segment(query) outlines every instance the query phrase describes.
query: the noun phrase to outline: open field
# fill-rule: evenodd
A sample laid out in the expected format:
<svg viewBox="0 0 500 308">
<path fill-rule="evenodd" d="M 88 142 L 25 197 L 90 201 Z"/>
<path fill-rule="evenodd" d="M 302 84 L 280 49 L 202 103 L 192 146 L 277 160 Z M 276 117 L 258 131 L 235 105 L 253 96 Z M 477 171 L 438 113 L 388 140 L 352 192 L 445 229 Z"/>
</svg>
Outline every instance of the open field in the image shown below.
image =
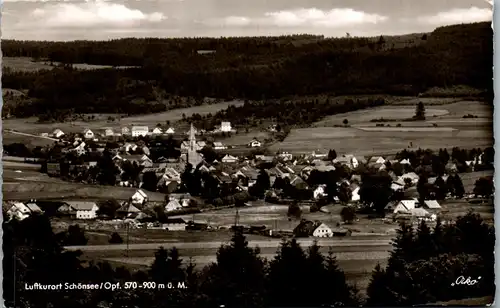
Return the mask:
<svg viewBox="0 0 500 308">
<path fill-rule="evenodd" d="M 226 108 L 231 105 L 239 106 L 243 104 L 243 101 L 235 100 L 236 101 L 223 102 L 219 103 L 172 110 L 167 112 L 127 117 L 122 118 L 113 122 L 109 122 L 101 117 L 93 121 L 79 121 L 60 123 L 46 123 L 42 124 L 36 123 L 38 119 L 34 117 L 30 118 L 16 119 L 7 119 L 3 120 L 4 130 L 9 129 L 26 133 L 38 134 L 45 133 L 50 133 L 57 128 L 61 129 L 65 132 L 82 132 L 86 127 L 97 131 L 109 127 L 116 128 L 133 125 L 146 125 L 153 129 L 158 123 L 165 125 L 166 121 L 174 122 L 182 119 L 183 114 L 188 117 L 196 113 L 202 115 L 213 113 Z M 8 142 L 6 139 L 4 142 Z"/>
<path fill-rule="evenodd" d="M 55 62 L 51 63 L 46 61 L 32 61 L 32 58 L 28 57 L 2 57 L 2 68 L 9 68 L 15 71 L 22 71 L 29 72 L 43 70 L 51 70 L 61 63 Z M 99 69 L 112 68 L 114 66 L 104 65 L 94 65 L 82 63 L 76 63 L 72 64 L 73 68 L 81 70 L 92 70 Z M 120 67 L 114 67 L 115 68 L 127 68 L 120 65 Z"/>
<path fill-rule="evenodd" d="M 426 108 L 427 121 L 413 122 L 396 121 L 399 119 L 405 119 L 414 114 L 415 106 L 387 107 L 380 107 L 331 116 L 314 124 L 312 128 L 294 129 L 283 142 L 274 144 L 270 149 L 275 150 L 280 149 L 295 153 L 308 153 L 319 149 L 325 150 L 334 149 L 339 153 L 350 153 L 359 155 L 392 154 L 411 147 L 411 149 L 426 148 L 433 149 L 459 147 L 464 148 L 493 146 L 493 135 L 492 122 L 493 110 L 491 106 L 481 102 L 469 101 L 462 101 L 433 108 Z M 380 118 L 397 120 L 385 123 L 386 127 L 378 127 L 371 120 Z M 335 125 L 341 125 L 344 119 L 348 120 L 351 127 L 331 127 Z M 463 115 L 471 114 L 479 117 L 472 119 L 463 119 Z M 439 127 L 433 127 L 434 122 Z M 429 117 L 429 113 L 436 116 Z M 401 127 L 395 126 L 401 123 Z"/>
<path fill-rule="evenodd" d="M 49 146 L 54 144 L 54 141 L 46 138 L 42 138 L 37 136 L 29 136 L 12 133 L 4 130 L 2 138 L 2 142 L 6 144 L 17 143 L 22 143 L 29 147 L 33 147 L 40 146 L 40 147 Z"/>
</svg>

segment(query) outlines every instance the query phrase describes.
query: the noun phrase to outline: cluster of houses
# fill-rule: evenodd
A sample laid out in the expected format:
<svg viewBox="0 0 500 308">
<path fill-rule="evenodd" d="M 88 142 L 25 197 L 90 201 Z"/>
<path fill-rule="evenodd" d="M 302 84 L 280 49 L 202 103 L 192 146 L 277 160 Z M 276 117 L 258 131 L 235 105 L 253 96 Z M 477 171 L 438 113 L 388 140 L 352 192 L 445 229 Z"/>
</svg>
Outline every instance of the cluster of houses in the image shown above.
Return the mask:
<svg viewBox="0 0 500 308">
<path fill-rule="evenodd" d="M 99 133 L 95 132 L 88 128 L 83 130 L 82 135 L 83 138 L 89 140 L 98 141 L 99 136 L 104 138 L 128 136 L 135 137 L 170 135 L 179 134 L 174 127 L 164 128 L 158 126 L 151 129 L 147 126 L 135 125 L 130 127 L 122 127 L 116 130 L 110 127 L 101 129 Z M 217 127 L 212 131 L 201 130 L 195 134 L 233 133 L 237 131 L 231 126 L 231 122 L 221 122 L 221 125 Z M 42 133 L 42 136 L 47 137 L 51 137 L 59 139 L 65 136 L 65 132 L 58 128 L 51 133 Z M 186 131 L 185 134 L 189 134 L 189 131 Z"/>
</svg>

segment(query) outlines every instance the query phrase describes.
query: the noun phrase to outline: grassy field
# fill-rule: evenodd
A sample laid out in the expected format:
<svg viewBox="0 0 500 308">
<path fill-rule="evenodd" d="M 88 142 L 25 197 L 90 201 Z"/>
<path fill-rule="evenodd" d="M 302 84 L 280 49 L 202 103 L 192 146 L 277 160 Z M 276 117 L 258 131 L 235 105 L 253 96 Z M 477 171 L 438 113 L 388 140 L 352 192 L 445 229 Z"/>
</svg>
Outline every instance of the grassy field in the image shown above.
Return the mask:
<svg viewBox="0 0 500 308">
<path fill-rule="evenodd" d="M 158 123 L 165 125 L 167 120 L 172 123 L 181 119 L 183 114 L 188 117 L 195 113 L 202 115 L 210 113 L 214 113 L 222 109 L 226 109 L 230 105 L 238 106 L 244 103 L 241 101 L 232 101 L 228 102 L 224 102 L 187 108 L 177 109 L 161 113 L 128 117 L 124 117 L 113 122 L 109 122 L 102 116 L 93 121 L 79 121 L 60 123 L 41 124 L 37 123 L 37 118 L 11 119 L 3 120 L 4 129 L 10 129 L 26 133 L 38 134 L 45 133 L 50 133 L 57 128 L 61 129 L 65 132 L 81 132 L 87 128 L 93 129 L 95 133 L 100 133 L 102 129 L 109 127 L 118 128 L 125 126 L 138 125 L 148 125 L 152 130 Z M 7 135 L 3 142 L 9 142 L 11 137 Z"/>
<path fill-rule="evenodd" d="M 39 61 L 35 62 L 29 57 L 2 57 L 2 68 L 9 68 L 15 71 L 22 71 L 29 72 L 43 70 L 51 70 L 61 63 L 55 62 L 51 63 L 46 61 Z M 91 70 L 100 69 L 111 68 L 114 66 L 100 65 L 94 65 L 82 63 L 79 63 L 71 65 L 75 68 L 81 70 Z M 117 68 L 127 68 L 125 67 L 114 67 Z"/>
<path fill-rule="evenodd" d="M 5 131 L 3 133 L 2 139 L 3 137 L 3 143 L 7 144 L 14 143 L 22 143 L 29 147 L 34 147 L 38 146 L 42 147 L 49 146 L 54 144 L 54 141 L 45 138 L 33 137 L 22 135 L 15 134 Z"/>
<path fill-rule="evenodd" d="M 409 118 L 414 114 L 415 106 L 387 106 L 330 116 L 314 124 L 311 128 L 293 129 L 289 135 L 283 142 L 274 144 L 270 149 L 275 150 L 280 149 L 296 153 L 308 153 L 320 149 L 325 150 L 334 149 L 339 153 L 350 153 L 360 155 L 366 155 L 394 153 L 406 148 L 416 149 L 421 148 L 449 148 L 457 146 L 464 148 L 493 146 L 493 138 L 492 120 L 493 112 L 492 106 L 476 101 L 463 101 L 440 105 L 439 108 L 426 108 L 427 121 L 415 122 L 396 121 Z M 381 118 L 395 120 L 387 123 L 382 123 L 387 127 L 378 127 L 371 120 Z M 333 127 L 341 124 L 344 119 L 348 119 L 350 127 Z M 473 114 L 479 118 L 464 119 L 463 115 Z M 402 127 L 396 127 L 399 123 Z"/>
</svg>

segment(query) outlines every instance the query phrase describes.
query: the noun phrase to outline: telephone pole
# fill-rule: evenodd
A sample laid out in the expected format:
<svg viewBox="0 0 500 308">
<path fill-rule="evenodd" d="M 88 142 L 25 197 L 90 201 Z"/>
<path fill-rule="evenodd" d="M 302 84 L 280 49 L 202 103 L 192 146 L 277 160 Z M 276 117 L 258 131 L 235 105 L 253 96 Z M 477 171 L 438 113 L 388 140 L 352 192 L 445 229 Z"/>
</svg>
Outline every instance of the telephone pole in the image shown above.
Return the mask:
<svg viewBox="0 0 500 308">
<path fill-rule="evenodd" d="M 129 222 L 127 222 L 126 227 L 126 244 L 127 246 L 126 251 L 126 255 L 128 259 L 129 255 Z"/>
</svg>

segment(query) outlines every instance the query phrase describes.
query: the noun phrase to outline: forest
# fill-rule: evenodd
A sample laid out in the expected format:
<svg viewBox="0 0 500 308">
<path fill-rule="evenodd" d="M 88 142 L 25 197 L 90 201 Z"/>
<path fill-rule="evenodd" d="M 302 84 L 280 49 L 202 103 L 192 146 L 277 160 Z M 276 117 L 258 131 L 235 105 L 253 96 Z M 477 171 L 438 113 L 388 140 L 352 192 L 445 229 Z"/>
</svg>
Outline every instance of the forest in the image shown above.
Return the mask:
<svg viewBox="0 0 500 308">
<path fill-rule="evenodd" d="M 27 92 L 27 97 L 3 105 L 12 116 L 24 117 L 48 113 L 54 118 L 59 113 L 116 113 L 135 114 L 157 112 L 172 109 L 172 96 L 203 98 L 266 100 L 291 96 L 314 95 L 375 94 L 416 95 L 432 87 L 449 87 L 455 85 L 465 85 L 482 90 L 492 98 L 493 33 L 489 22 L 441 27 L 403 48 L 394 48 L 388 39 L 348 38 L 335 39 L 311 36 L 233 38 L 161 39 L 123 39 L 104 42 L 77 41 L 65 42 L 2 41 L 3 55 L 7 57 L 30 57 L 63 64 L 53 69 L 33 72 L 22 72 L 7 68 L 3 72 L 3 87 Z M 135 66 L 125 69 L 76 70 L 70 63 Z M 198 50 L 214 50 L 209 54 L 198 54 Z"/>
</svg>

